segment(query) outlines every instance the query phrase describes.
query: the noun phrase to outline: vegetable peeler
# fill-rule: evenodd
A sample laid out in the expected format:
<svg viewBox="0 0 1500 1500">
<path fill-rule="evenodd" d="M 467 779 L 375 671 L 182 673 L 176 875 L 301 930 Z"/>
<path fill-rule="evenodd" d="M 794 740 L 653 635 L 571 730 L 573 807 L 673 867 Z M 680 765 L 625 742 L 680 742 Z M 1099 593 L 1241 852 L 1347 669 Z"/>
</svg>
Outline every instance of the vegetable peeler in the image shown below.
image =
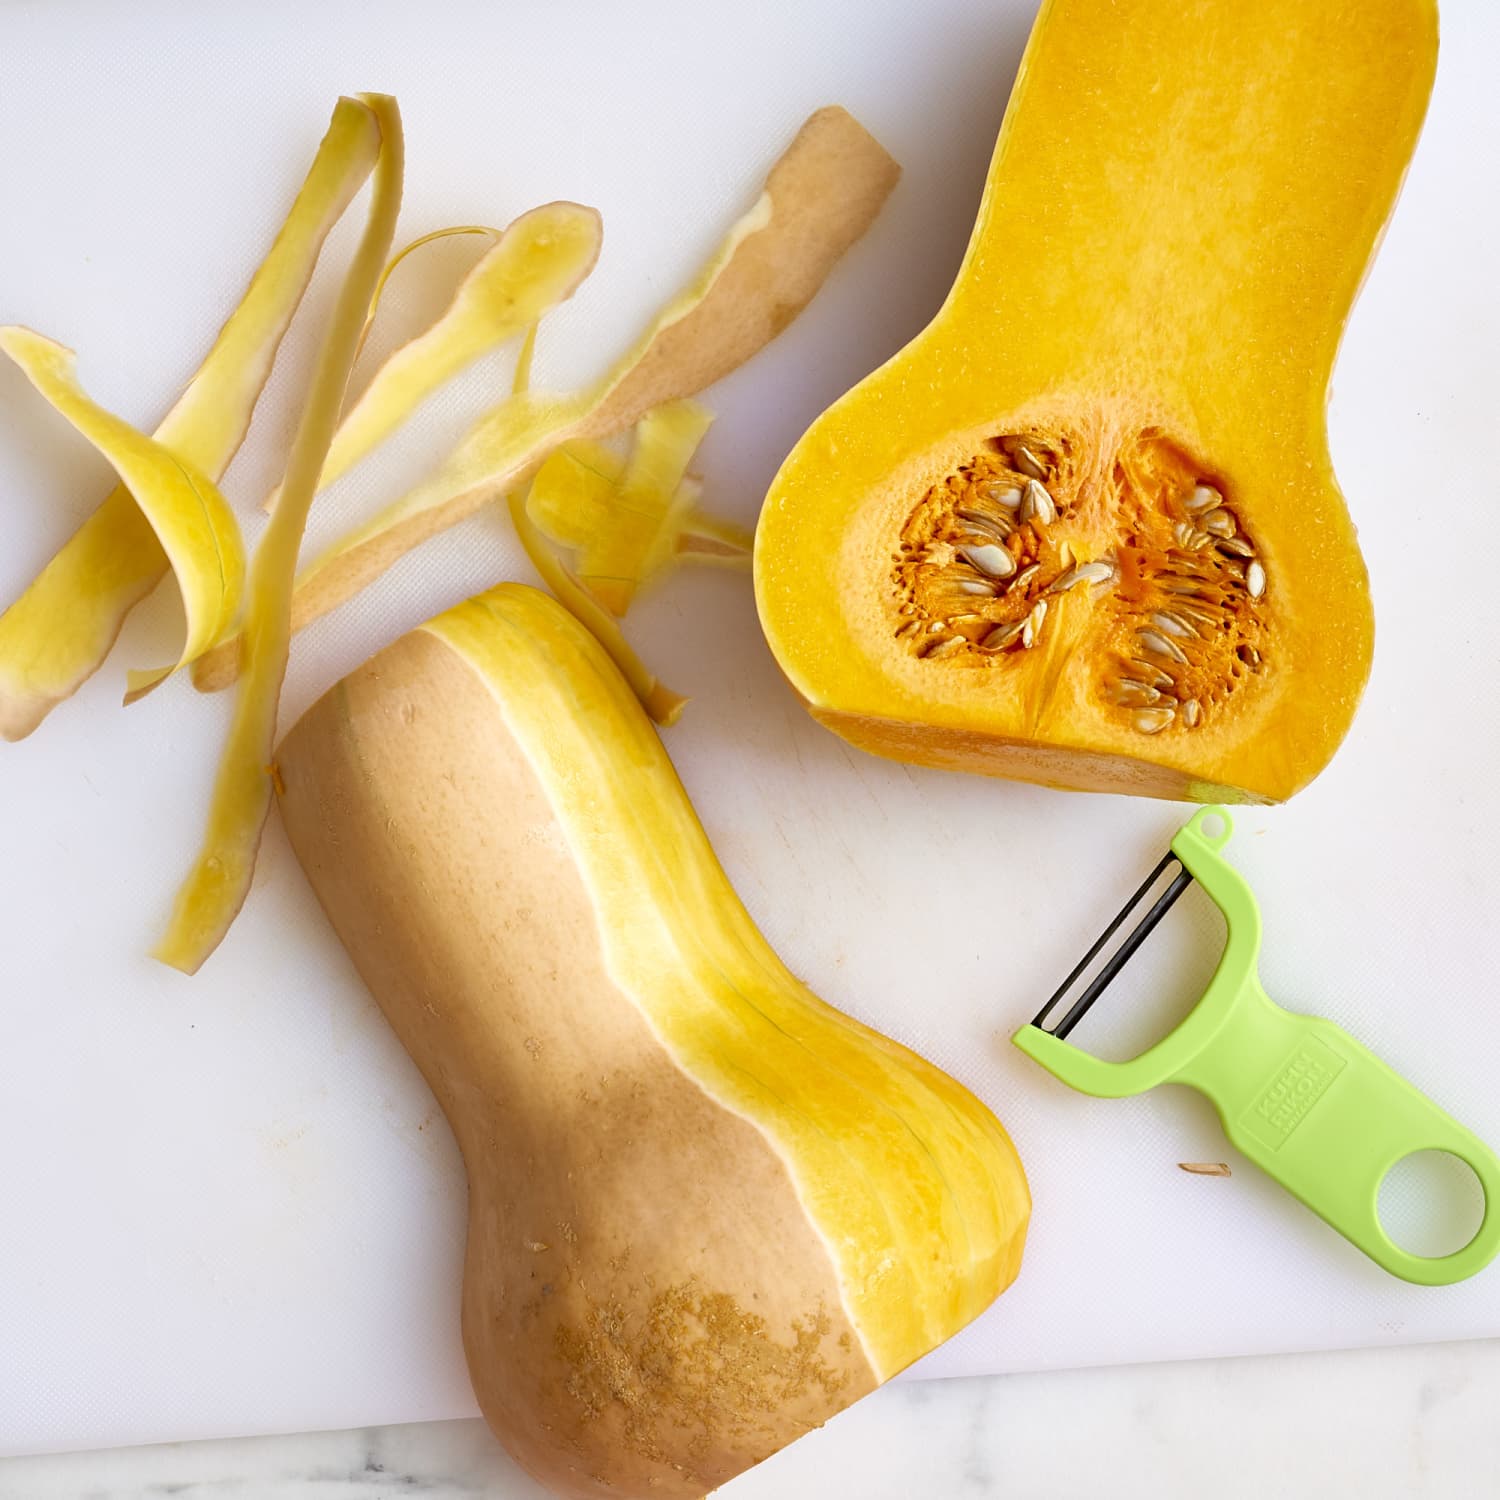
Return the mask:
<svg viewBox="0 0 1500 1500">
<path fill-rule="evenodd" d="M 1500 1156 L 1337 1025 L 1325 1019 L 1289 1012 L 1268 999 L 1258 979 L 1261 917 L 1249 884 L 1221 854 L 1233 827 L 1225 809 L 1206 806 L 1179 830 L 1160 863 L 1031 1023 L 1016 1031 L 1014 1043 L 1068 1086 L 1099 1098 L 1122 1098 L 1171 1082 L 1195 1088 L 1213 1102 L 1228 1137 L 1237 1148 L 1384 1269 L 1410 1282 L 1432 1286 L 1456 1283 L 1482 1270 L 1500 1251 Z M 1227 924 L 1226 948 L 1205 991 L 1185 1020 L 1134 1059 L 1119 1063 L 1102 1060 L 1074 1046 L 1066 1038 L 1194 879 L 1218 906 Z M 1443 1257 L 1424 1257 L 1404 1251 L 1388 1236 L 1378 1218 L 1378 1188 L 1392 1165 L 1423 1149 L 1448 1152 L 1464 1161 L 1479 1178 L 1486 1200 L 1481 1226 L 1466 1246 Z M 1047 1024 L 1125 923 L 1144 904 L 1145 914 L 1051 1027 Z"/>
</svg>

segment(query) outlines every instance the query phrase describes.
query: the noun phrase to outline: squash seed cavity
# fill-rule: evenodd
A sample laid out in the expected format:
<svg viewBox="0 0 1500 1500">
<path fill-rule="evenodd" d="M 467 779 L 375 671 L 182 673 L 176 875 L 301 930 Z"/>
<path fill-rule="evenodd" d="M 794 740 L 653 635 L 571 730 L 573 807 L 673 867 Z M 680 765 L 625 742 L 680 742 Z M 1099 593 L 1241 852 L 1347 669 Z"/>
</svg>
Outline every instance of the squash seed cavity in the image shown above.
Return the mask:
<svg viewBox="0 0 1500 1500">
<path fill-rule="evenodd" d="M 1066 434 L 1036 430 L 1002 434 L 924 494 L 902 526 L 890 574 L 891 630 L 912 655 L 940 670 L 1005 673 L 1037 651 L 1087 651 L 1098 663 L 1093 682 L 1100 709 L 1144 737 L 1192 732 L 1212 722 L 1230 698 L 1268 670 L 1271 578 L 1229 486 L 1159 430 L 1149 428 L 1124 444 L 1111 460 L 1088 454 Z"/>
</svg>

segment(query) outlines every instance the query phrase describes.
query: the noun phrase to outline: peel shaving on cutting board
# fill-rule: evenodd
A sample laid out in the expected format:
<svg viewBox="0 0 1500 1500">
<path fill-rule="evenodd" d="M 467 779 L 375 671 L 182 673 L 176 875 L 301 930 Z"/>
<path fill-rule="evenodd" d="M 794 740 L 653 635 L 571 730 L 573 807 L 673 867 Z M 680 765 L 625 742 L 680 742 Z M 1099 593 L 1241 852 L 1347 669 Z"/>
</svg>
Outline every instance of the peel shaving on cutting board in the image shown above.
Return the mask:
<svg viewBox="0 0 1500 1500">
<path fill-rule="evenodd" d="M 217 483 L 242 442 L 283 337 L 301 301 L 327 235 L 374 167 L 380 139 L 369 111 L 355 99 L 340 99 L 310 170 L 270 250 L 200 368 L 155 432 L 157 441 L 192 468 Z M 0 616 L 0 735 L 13 741 L 29 734 L 103 664 L 128 613 L 159 583 L 169 566 L 160 542 L 129 490 L 121 484 L 63 547 L 24 594 Z"/>
<path fill-rule="evenodd" d="M 750 534 L 701 512 L 699 483 L 686 469 L 711 417 L 688 397 L 750 358 L 803 308 L 846 248 L 867 228 L 898 175 L 894 162 L 847 113 L 830 107 L 811 117 L 775 166 L 755 207 L 737 223 L 695 282 L 659 314 L 631 351 L 588 391 L 553 396 L 528 388 L 537 320 L 575 291 L 596 263 L 602 231 L 596 210 L 560 200 L 526 212 L 501 231 L 469 224 L 427 233 L 390 257 L 401 193 L 401 127 L 394 99 L 374 95 L 342 100 L 279 236 L 207 359 L 152 439 L 90 401 L 76 381 L 71 350 L 24 328 L 0 330 L 0 346 L 118 470 L 123 482 L 0 619 L 0 734 L 20 739 L 99 667 L 128 613 L 170 570 L 183 601 L 187 630 L 176 664 L 129 674 L 126 702 L 136 702 L 189 662 L 200 688 L 240 684 L 200 851 L 179 893 L 156 957 L 192 973 L 221 941 L 247 894 L 277 771 L 272 758 L 279 694 L 293 632 L 314 615 L 350 597 L 405 551 L 488 502 L 504 500 L 524 550 L 561 599 L 598 637 L 655 719 L 670 724 L 686 701 L 647 670 L 616 624 L 640 589 L 680 560 L 745 564 Z M 307 515 L 318 492 L 391 437 L 434 394 L 486 352 L 525 335 L 513 390 L 422 488 L 397 502 L 292 580 Z M 365 236 L 344 276 L 264 534 L 247 572 L 239 523 L 215 485 L 239 446 L 328 232 L 372 172 L 375 178 Z M 385 358 L 352 402 L 345 395 L 391 273 L 421 246 L 462 233 L 491 240 L 433 321 Z M 566 442 L 602 482 L 561 487 L 557 468 L 539 488 L 527 483 Z M 621 461 L 602 440 L 638 427 L 630 457 Z M 575 552 L 576 571 L 553 548 Z"/>
</svg>

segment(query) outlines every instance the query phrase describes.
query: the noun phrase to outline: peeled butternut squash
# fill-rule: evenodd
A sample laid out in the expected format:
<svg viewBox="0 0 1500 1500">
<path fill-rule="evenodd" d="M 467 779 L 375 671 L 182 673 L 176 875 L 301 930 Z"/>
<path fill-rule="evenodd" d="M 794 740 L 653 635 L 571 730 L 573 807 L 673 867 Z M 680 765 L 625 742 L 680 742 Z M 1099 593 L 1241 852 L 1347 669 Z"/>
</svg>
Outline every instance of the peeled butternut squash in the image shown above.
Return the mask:
<svg viewBox="0 0 1500 1500">
<path fill-rule="evenodd" d="M 1417 140 L 1435 70 L 1437 32 L 1434 0 L 1175 0 L 1047 0 L 1035 25 L 1000 134 L 968 251 L 948 300 L 922 334 L 819 418 L 786 461 L 772 486 L 758 530 L 755 569 L 760 619 L 781 666 L 814 715 L 857 745 L 897 758 L 1066 786 L 1188 799 L 1280 801 L 1321 770 L 1348 729 L 1369 670 L 1374 625 L 1365 569 L 1329 457 L 1324 412 L 1335 349 Z"/>
<path fill-rule="evenodd" d="M 503 584 L 408 635 L 332 689 L 290 733 L 277 754 L 282 814 L 293 845 L 334 927 L 450 1119 L 468 1167 L 471 1212 L 461 1320 L 474 1387 L 488 1421 L 519 1463 L 561 1496 L 699 1497 L 840 1410 L 944 1340 L 984 1309 L 1017 1275 L 1030 1205 L 1022 1169 L 1004 1130 L 985 1107 L 936 1067 L 821 1003 L 781 965 L 734 895 L 655 733 L 625 680 L 594 639 L 555 601 L 530 588 Z"/>
</svg>

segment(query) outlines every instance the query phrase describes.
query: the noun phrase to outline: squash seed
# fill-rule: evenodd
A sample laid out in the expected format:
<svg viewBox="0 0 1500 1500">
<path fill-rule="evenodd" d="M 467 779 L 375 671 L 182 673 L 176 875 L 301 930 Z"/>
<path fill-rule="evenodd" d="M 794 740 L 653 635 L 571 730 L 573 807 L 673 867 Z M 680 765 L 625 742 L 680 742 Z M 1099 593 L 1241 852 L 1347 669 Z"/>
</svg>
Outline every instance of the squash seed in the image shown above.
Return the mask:
<svg viewBox="0 0 1500 1500">
<path fill-rule="evenodd" d="M 1052 497 L 1046 488 L 1036 478 L 1027 481 L 1019 508 L 1019 518 L 1022 522 L 1033 521 L 1045 526 L 1055 522 L 1058 514 Z"/>
<path fill-rule="evenodd" d="M 1175 680 L 1167 673 L 1155 665 L 1139 658 L 1132 658 L 1130 663 L 1136 670 L 1136 675 L 1141 679 L 1161 689 L 1168 689 L 1175 686 Z"/>
<path fill-rule="evenodd" d="M 988 544 L 980 546 L 966 546 L 959 549 L 961 555 L 975 567 L 992 578 L 1002 579 L 1010 577 L 1016 572 L 1015 560 L 1008 551 L 998 545 Z"/>
<path fill-rule="evenodd" d="M 1178 617 L 1211 630 L 1217 627 L 1220 621 L 1204 610 L 1185 603 L 1178 602 L 1175 607 Z"/>
<path fill-rule="evenodd" d="M 1268 572 L 1231 496 L 1194 474 L 1195 461 L 1160 434 L 1141 434 L 1137 464 L 1123 453 L 1102 483 L 1120 514 L 1112 520 L 1108 507 L 1078 507 L 1079 484 L 1060 467 L 1069 442 L 1012 433 L 988 439 L 984 450 L 928 489 L 902 527 L 891 575 L 900 620 L 912 614 L 921 624 L 902 630 L 905 652 L 938 658 L 947 672 L 981 664 L 1002 668 L 998 653 L 1039 643 L 1047 616 L 1035 606 L 1092 584 L 1070 610 L 1070 625 L 1116 639 L 1122 627 L 1130 642 L 1097 684 L 1101 703 L 1112 704 L 1127 727 L 1136 713 L 1148 713 L 1146 733 L 1157 733 L 1165 720 L 1190 730 L 1211 719 L 1231 694 L 1248 689 L 1263 666 L 1271 626 L 1258 604 L 1268 590 Z"/>
<path fill-rule="evenodd" d="M 948 637 L 934 642 L 919 651 L 919 655 L 925 659 L 935 659 L 951 654 L 967 645 L 966 639 L 962 635 Z"/>
<path fill-rule="evenodd" d="M 1022 490 L 1017 487 L 996 482 L 986 486 L 983 492 L 986 497 L 1009 510 L 1019 509 L 1023 499 Z"/>
<path fill-rule="evenodd" d="M 1164 696 L 1159 689 L 1132 678 L 1116 679 L 1112 692 L 1112 699 L 1116 705 L 1126 707 L 1145 707 L 1160 703 Z"/>
<path fill-rule="evenodd" d="M 1189 578 L 1166 577 L 1160 580 L 1160 585 L 1165 592 L 1181 597 L 1186 597 L 1204 600 L 1207 596 L 1203 593 L 1201 583 L 1195 574 Z"/>
<path fill-rule="evenodd" d="M 1005 540 L 1014 531 L 1014 525 L 1010 517 L 1002 511 L 992 512 L 984 512 L 971 509 L 961 509 L 956 511 L 956 515 L 964 522 L 1001 541 Z"/>
<path fill-rule="evenodd" d="M 1181 616 L 1170 612 L 1156 612 L 1151 615 L 1152 623 L 1161 631 L 1168 635 L 1183 638 L 1196 634 Z"/>
<path fill-rule="evenodd" d="M 1137 638 L 1146 650 L 1185 665 L 1189 661 L 1184 652 L 1170 639 L 1153 630 L 1143 629 L 1137 632 Z"/>
<path fill-rule="evenodd" d="M 1098 584 L 1110 581 L 1116 575 L 1112 565 L 1106 562 L 1096 560 L 1076 566 L 1058 578 L 1049 588 L 1048 593 L 1063 593 L 1081 584 Z"/>
<path fill-rule="evenodd" d="M 989 651 L 1001 650 L 1010 645 L 1021 635 L 1024 622 L 1016 622 L 997 627 L 986 636 L 980 643 L 982 649 Z"/>
<path fill-rule="evenodd" d="M 1025 444 L 1017 444 L 1013 455 L 1016 468 L 1034 480 L 1041 481 L 1048 477 L 1048 471 L 1032 451 Z"/>
<path fill-rule="evenodd" d="M 1175 710 L 1169 707 L 1149 707 L 1136 710 L 1132 716 L 1133 727 L 1140 732 L 1146 734 L 1155 734 L 1167 728 L 1175 719 Z"/>
<path fill-rule="evenodd" d="M 1029 649 L 1034 646 L 1040 634 L 1047 612 L 1047 604 L 1045 599 L 1040 599 L 1034 605 L 1023 623 L 1021 641 L 1024 649 Z"/>
</svg>

